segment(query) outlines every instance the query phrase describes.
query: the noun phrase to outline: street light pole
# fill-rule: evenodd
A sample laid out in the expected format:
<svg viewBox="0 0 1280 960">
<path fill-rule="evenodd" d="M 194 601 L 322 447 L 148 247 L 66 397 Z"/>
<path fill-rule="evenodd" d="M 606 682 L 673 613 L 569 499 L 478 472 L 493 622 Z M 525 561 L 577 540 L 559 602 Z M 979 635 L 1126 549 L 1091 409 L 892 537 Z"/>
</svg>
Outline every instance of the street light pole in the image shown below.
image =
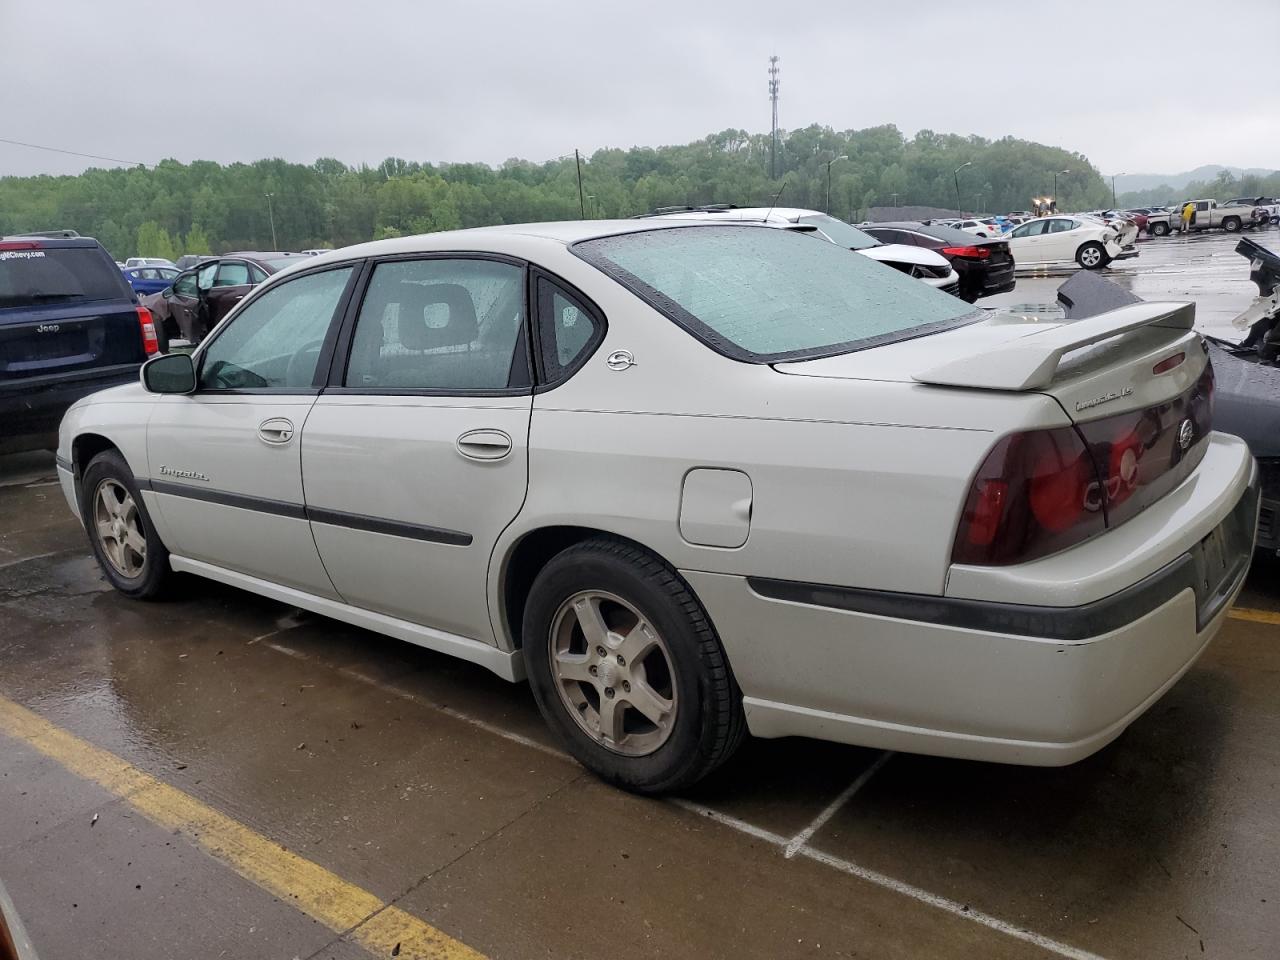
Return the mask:
<svg viewBox="0 0 1280 960">
<path fill-rule="evenodd" d="M 273 208 L 272 203 L 273 193 L 266 193 L 264 195 L 268 202 L 269 217 L 272 239 L 272 249 L 277 250 L 278 246 L 274 224 Z"/>
<path fill-rule="evenodd" d="M 580 217 L 585 220 L 585 202 L 583 192 L 582 178 L 579 152 L 576 147 L 574 153 L 577 175 L 577 183 L 580 200 Z"/>
<path fill-rule="evenodd" d="M 1118 203 L 1116 193 L 1116 186 L 1115 182 L 1118 175 L 1126 175 L 1123 173 L 1111 175 L 1113 199 L 1113 210 L 1117 207 Z"/>
<path fill-rule="evenodd" d="M 1058 172 L 1055 170 L 1054 177 L 1054 190 L 1052 200 L 1054 208 L 1054 212 L 1060 212 L 1058 209 L 1058 178 L 1060 174 L 1064 176 L 1070 172 L 1069 169 Z"/>
<path fill-rule="evenodd" d="M 958 177 L 959 170 L 963 169 L 971 165 L 973 161 L 968 161 L 955 169 L 953 176 L 955 181 L 955 185 L 957 201 L 957 215 L 963 217 L 963 211 L 961 208 L 961 198 Z"/>
<path fill-rule="evenodd" d="M 830 215 L 831 172 L 831 168 L 834 162 L 848 159 L 847 155 L 841 155 L 826 161 L 827 185 L 824 212 Z"/>
</svg>

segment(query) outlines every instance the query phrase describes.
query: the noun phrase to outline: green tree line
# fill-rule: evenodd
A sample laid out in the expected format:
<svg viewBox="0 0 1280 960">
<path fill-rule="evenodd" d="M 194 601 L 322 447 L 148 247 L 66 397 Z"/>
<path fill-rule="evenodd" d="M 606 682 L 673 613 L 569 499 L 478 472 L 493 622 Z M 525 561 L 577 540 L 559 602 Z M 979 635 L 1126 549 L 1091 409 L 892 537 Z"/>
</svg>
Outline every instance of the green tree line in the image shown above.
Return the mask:
<svg viewBox="0 0 1280 960">
<path fill-rule="evenodd" d="M 1119 198 L 1122 206 L 1135 207 L 1155 205 L 1170 205 L 1190 199 L 1215 199 L 1222 201 L 1239 197 L 1280 197 L 1280 170 L 1263 176 L 1253 174 L 1237 176 L 1228 170 L 1222 170 L 1212 181 L 1192 181 L 1180 189 L 1165 184 L 1146 190 L 1122 193 Z"/>
<path fill-rule="evenodd" d="M 434 164 L 391 157 L 376 166 L 351 166 L 329 157 L 308 165 L 273 159 L 227 164 L 166 160 L 153 167 L 91 169 L 78 176 L 0 177 L 0 234 L 66 227 L 99 239 L 115 257 L 173 255 L 248 249 L 335 247 L 372 239 L 483 225 L 563 219 L 629 217 L 669 205 L 716 203 L 768 205 L 782 190 L 781 205 L 827 209 L 835 216 L 857 222 L 871 206 L 922 205 L 979 212 L 1027 209 L 1033 196 L 1050 195 L 1057 170 L 1061 210 L 1099 207 L 1110 201 L 1110 187 L 1082 154 L 1013 138 L 994 140 L 922 130 L 909 139 L 892 125 L 845 131 L 815 125 L 778 135 L 776 177 L 771 175 L 771 136 L 730 129 L 684 145 L 599 150 L 582 160 L 581 199 L 573 155 L 540 163 L 514 158 L 495 168 L 484 163 Z"/>
</svg>

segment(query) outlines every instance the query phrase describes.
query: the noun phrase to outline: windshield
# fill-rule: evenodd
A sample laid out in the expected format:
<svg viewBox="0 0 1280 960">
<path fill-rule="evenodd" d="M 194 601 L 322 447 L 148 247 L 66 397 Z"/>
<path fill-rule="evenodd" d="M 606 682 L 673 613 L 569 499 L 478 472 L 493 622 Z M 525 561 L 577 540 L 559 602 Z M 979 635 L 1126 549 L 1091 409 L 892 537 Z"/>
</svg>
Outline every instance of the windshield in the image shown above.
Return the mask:
<svg viewBox="0 0 1280 960">
<path fill-rule="evenodd" d="M 128 298 L 132 295 L 120 271 L 101 249 L 96 247 L 67 247 L 29 248 L 22 245 L 17 249 L 0 249 L 0 308 L 75 300 L 98 300 Z"/>
<path fill-rule="evenodd" d="M 884 265 L 799 232 L 749 226 L 692 226 L 624 234 L 576 243 L 573 252 L 614 278 L 717 351 L 748 362 L 768 362 L 842 353 L 946 329 L 979 317 L 972 306 Z"/>
<path fill-rule="evenodd" d="M 881 245 L 879 240 L 835 218 L 825 215 L 808 215 L 799 218 L 799 223 L 814 226 L 829 238 L 833 243 L 853 250 L 864 249 Z"/>
</svg>

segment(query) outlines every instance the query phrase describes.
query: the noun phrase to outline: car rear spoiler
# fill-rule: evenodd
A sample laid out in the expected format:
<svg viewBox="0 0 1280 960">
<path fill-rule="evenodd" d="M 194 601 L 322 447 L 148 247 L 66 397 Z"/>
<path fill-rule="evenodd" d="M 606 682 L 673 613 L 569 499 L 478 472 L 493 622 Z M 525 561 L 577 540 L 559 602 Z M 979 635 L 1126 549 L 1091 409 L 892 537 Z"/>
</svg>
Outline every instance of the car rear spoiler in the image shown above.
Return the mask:
<svg viewBox="0 0 1280 960">
<path fill-rule="evenodd" d="M 1072 351 L 1146 327 L 1158 327 L 1173 330 L 1191 330 L 1194 323 L 1194 305 L 1190 303 L 1154 303 L 1139 301 L 1098 314 L 1053 325 L 1030 325 L 1026 335 L 1011 342 L 970 355 L 960 357 L 912 376 L 917 382 L 995 390 L 1024 391 L 1043 389 L 1051 385 L 1062 359 Z"/>
</svg>

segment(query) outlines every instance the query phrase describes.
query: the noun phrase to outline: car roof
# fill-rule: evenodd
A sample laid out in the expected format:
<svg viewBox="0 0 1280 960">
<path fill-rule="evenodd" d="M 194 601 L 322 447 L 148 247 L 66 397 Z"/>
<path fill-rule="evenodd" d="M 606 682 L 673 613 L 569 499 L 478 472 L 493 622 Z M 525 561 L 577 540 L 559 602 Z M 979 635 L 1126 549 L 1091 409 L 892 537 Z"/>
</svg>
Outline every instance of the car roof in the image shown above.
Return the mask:
<svg viewBox="0 0 1280 960">
<path fill-rule="evenodd" d="M 366 257 L 446 250 L 484 250 L 530 239 L 541 240 L 567 246 L 585 240 L 665 229 L 718 226 L 703 216 L 684 219 L 647 218 L 619 220 L 558 221 L 479 227 L 372 241 L 323 253 L 316 256 L 294 255 L 298 262 L 312 265 L 341 262 Z"/>
</svg>

